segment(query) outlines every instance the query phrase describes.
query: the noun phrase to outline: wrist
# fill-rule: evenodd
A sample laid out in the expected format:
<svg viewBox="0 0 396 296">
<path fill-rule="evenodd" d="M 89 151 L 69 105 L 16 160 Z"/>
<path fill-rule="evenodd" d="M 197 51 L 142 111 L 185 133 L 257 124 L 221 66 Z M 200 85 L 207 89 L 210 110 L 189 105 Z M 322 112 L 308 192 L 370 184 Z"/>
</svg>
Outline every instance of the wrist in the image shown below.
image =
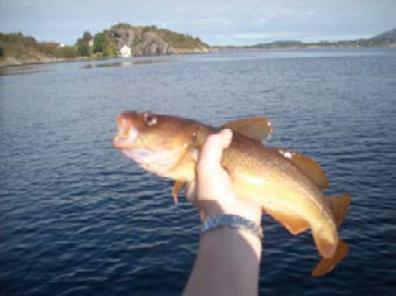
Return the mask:
<svg viewBox="0 0 396 296">
<path fill-rule="evenodd" d="M 219 247 L 225 251 L 233 248 L 240 244 L 248 246 L 253 252 L 255 257 L 259 260 L 261 259 L 262 241 L 258 237 L 249 231 L 243 229 L 226 227 L 221 227 L 208 232 L 201 236 L 200 241 L 200 246 L 204 247 L 208 252 L 212 251 L 216 253 Z M 227 248 L 224 247 L 227 246 Z"/>
<path fill-rule="evenodd" d="M 234 202 L 229 202 L 221 204 L 217 202 L 205 201 L 200 201 L 198 206 L 200 214 L 201 220 L 203 223 L 209 218 L 220 215 L 236 215 L 242 217 L 255 223 L 261 226 L 261 220 L 262 212 L 261 207 L 251 203 L 244 201 L 239 201 Z"/>
</svg>

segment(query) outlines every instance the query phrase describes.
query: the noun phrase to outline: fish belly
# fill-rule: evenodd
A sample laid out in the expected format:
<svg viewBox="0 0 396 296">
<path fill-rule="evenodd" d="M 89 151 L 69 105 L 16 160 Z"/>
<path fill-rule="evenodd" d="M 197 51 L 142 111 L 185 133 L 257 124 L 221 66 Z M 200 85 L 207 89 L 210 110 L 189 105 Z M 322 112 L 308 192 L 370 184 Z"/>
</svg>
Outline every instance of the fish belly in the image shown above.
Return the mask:
<svg viewBox="0 0 396 296">
<path fill-rule="evenodd" d="M 306 230 L 311 228 L 315 243 L 320 254 L 326 258 L 331 256 L 338 244 L 338 233 L 330 210 L 324 196 L 318 191 L 312 190 L 301 186 L 301 182 L 297 182 L 284 174 L 266 174 L 265 176 L 253 175 L 241 171 L 236 178 L 234 173 L 233 185 L 237 196 L 251 200 L 261 205 L 264 211 L 285 227 L 288 231 L 294 235 L 300 234 Z"/>
</svg>

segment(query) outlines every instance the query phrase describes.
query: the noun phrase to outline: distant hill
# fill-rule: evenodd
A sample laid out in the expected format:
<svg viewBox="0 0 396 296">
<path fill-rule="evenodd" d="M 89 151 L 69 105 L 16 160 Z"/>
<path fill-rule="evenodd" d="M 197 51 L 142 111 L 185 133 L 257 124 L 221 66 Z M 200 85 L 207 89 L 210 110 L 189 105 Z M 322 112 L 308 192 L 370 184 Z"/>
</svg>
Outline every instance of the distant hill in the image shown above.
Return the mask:
<svg viewBox="0 0 396 296">
<path fill-rule="evenodd" d="M 276 41 L 269 43 L 259 43 L 253 46 L 253 47 L 270 48 L 288 48 L 299 47 L 304 44 L 300 41 L 292 40 L 279 40 L 281 41 Z"/>
<path fill-rule="evenodd" d="M 0 66 L 18 65 L 28 63 L 37 63 L 68 60 L 68 59 L 85 58 L 115 57 L 122 54 L 136 56 L 146 56 L 187 53 L 198 53 L 210 51 L 210 46 L 199 39 L 199 38 L 184 34 L 177 33 L 166 29 L 157 28 L 156 26 L 134 26 L 120 23 L 92 36 L 89 32 L 85 32 L 81 38 L 72 46 L 65 46 L 61 44 L 53 42 L 39 42 L 34 38 L 29 36 L 25 36 L 21 33 L 6 34 L 0 33 Z"/>
<path fill-rule="evenodd" d="M 337 46 L 358 47 L 396 47 L 396 29 L 393 29 L 377 35 L 367 39 L 361 39 L 353 40 L 341 41 L 333 43 L 333 44 Z"/>
<path fill-rule="evenodd" d="M 391 30 L 390 30 L 383 33 L 375 36 L 369 39 L 374 40 L 375 40 L 379 42 L 385 42 L 383 43 L 392 42 L 396 42 L 396 28 Z"/>
<path fill-rule="evenodd" d="M 308 43 L 294 40 L 288 41 L 289 40 L 282 41 L 278 41 L 266 43 L 260 43 L 249 46 L 235 47 L 234 46 L 226 47 L 224 48 L 263 48 L 267 49 L 276 48 L 307 48 L 330 47 L 396 47 L 396 29 L 392 29 L 383 33 L 367 39 L 345 40 L 332 42 L 328 41 L 324 41 Z"/>
</svg>

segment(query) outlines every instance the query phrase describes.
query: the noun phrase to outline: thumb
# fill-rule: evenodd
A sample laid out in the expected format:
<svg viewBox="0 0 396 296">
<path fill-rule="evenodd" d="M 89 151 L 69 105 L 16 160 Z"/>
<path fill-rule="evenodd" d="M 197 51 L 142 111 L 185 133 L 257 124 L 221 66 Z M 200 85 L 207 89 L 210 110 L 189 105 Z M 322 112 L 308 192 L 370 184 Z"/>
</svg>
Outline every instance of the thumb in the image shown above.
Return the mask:
<svg viewBox="0 0 396 296">
<path fill-rule="evenodd" d="M 206 140 L 203 146 L 200 154 L 200 158 L 198 164 L 198 170 L 204 170 L 208 169 L 213 168 L 219 165 L 222 157 L 223 151 L 225 149 L 231 144 L 233 134 L 230 129 L 223 129 L 218 133 L 210 135 Z"/>
</svg>

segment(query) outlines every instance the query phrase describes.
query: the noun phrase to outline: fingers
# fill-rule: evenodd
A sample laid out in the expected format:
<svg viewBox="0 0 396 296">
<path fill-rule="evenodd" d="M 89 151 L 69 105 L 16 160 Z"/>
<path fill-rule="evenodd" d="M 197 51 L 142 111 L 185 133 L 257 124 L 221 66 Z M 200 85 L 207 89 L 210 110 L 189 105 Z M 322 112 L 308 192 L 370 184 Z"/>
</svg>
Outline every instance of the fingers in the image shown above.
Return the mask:
<svg viewBox="0 0 396 296">
<path fill-rule="evenodd" d="M 218 133 L 210 135 L 205 142 L 199 155 L 199 160 L 197 165 L 198 175 L 198 186 L 196 182 L 191 182 L 186 185 L 186 196 L 189 201 L 193 202 L 197 199 L 198 188 L 201 187 L 200 193 L 204 187 L 206 192 L 214 189 L 211 187 L 217 187 L 223 183 L 222 181 L 226 173 L 223 169 L 220 163 L 224 149 L 230 145 L 232 138 L 232 131 L 228 129 L 224 129 Z M 220 180 L 220 184 L 216 184 L 219 182 Z"/>
<path fill-rule="evenodd" d="M 233 135 L 231 129 L 224 129 L 216 134 L 210 135 L 206 140 L 203 146 L 198 163 L 198 172 L 205 171 L 218 167 L 221 161 L 223 150 L 227 148 L 231 143 Z"/>
</svg>

